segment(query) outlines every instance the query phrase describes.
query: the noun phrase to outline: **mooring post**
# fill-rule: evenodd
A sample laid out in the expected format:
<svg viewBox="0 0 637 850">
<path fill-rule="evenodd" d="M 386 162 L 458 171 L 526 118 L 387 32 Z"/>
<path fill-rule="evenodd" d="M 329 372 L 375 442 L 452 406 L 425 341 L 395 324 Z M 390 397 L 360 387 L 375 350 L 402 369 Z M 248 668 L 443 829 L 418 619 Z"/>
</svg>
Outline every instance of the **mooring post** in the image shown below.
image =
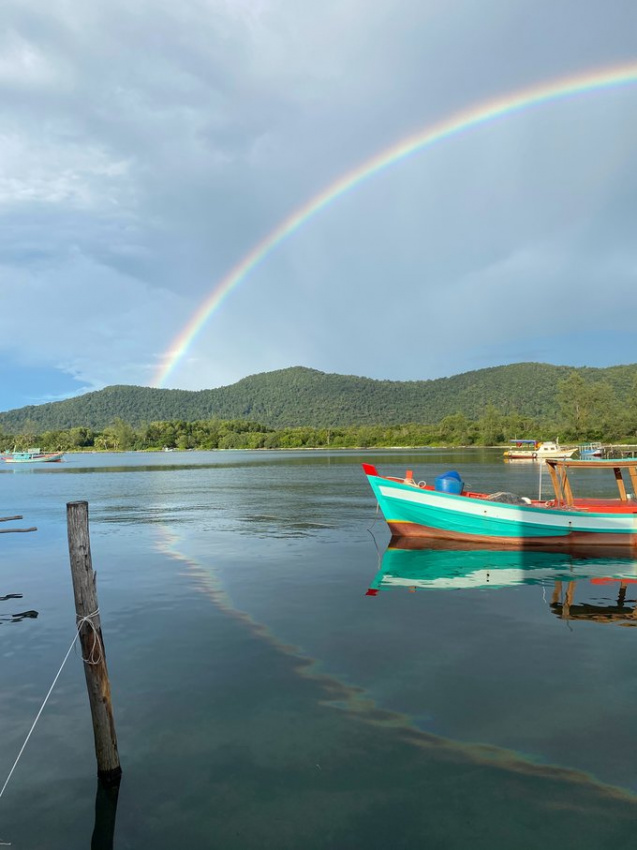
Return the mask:
<svg viewBox="0 0 637 850">
<path fill-rule="evenodd" d="M 111 694 L 102 635 L 96 588 L 96 575 L 92 568 L 87 501 L 67 503 L 67 525 L 70 561 L 78 628 L 92 718 L 99 779 L 106 783 L 119 781 L 121 772 L 111 699 Z"/>
</svg>

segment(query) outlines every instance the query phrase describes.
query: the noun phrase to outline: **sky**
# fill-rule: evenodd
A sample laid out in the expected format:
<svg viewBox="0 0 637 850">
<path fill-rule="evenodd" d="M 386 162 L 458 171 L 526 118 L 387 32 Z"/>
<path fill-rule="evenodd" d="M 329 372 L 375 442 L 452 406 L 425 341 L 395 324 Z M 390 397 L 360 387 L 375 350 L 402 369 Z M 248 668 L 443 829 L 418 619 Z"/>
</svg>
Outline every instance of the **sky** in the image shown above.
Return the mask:
<svg viewBox="0 0 637 850">
<path fill-rule="evenodd" d="M 299 212 L 366 162 L 413 136 L 480 105 L 560 80 L 637 63 L 637 4 L 632 0 L 378 0 L 182 0 L 93 0 L 4 0 L 0 29 L 0 410 L 54 401 L 119 383 L 198 390 L 227 385 L 252 374 L 295 366 L 391 380 L 422 380 L 520 361 L 596 366 L 637 362 L 637 80 L 530 105 L 442 138 L 359 180 L 305 217 Z M 297 213 L 295 229 L 259 253 L 258 246 Z M 250 255 L 259 257 L 214 301 L 221 285 Z"/>
</svg>

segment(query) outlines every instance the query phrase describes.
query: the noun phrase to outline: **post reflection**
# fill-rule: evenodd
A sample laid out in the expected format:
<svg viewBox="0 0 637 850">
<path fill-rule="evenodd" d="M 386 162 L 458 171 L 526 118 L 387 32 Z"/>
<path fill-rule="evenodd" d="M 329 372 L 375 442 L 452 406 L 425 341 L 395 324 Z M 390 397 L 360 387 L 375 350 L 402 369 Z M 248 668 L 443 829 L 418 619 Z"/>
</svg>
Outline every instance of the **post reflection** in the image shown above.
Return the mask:
<svg viewBox="0 0 637 850">
<path fill-rule="evenodd" d="M 105 782 L 98 778 L 95 806 L 95 817 L 94 828 L 91 840 L 91 850 L 113 850 L 114 844 L 114 837 L 117 807 L 121 777 L 109 782 Z"/>
<path fill-rule="evenodd" d="M 392 538 L 382 557 L 380 568 L 370 584 L 367 595 L 376 596 L 381 591 L 400 589 L 413 593 L 420 591 L 499 589 L 521 585 L 540 585 L 553 588 L 548 609 L 558 618 L 571 621 L 576 620 L 632 626 L 637 625 L 637 599 L 633 598 L 637 589 L 637 557 L 628 555 L 622 547 L 596 548 L 591 553 L 582 549 L 553 551 L 502 550 L 438 541 L 418 541 L 406 538 Z"/>
<path fill-rule="evenodd" d="M 616 624 L 628 627 L 637 626 L 637 600 L 626 598 L 629 587 L 637 583 L 637 579 L 631 578 L 618 579 L 602 578 L 591 578 L 590 583 L 597 586 L 602 585 L 609 587 L 614 585 L 614 598 L 607 604 L 601 605 L 597 602 L 575 602 L 576 581 L 564 582 L 556 579 L 550 605 L 551 611 L 559 618 L 565 620 L 586 620 L 598 623 Z"/>
</svg>

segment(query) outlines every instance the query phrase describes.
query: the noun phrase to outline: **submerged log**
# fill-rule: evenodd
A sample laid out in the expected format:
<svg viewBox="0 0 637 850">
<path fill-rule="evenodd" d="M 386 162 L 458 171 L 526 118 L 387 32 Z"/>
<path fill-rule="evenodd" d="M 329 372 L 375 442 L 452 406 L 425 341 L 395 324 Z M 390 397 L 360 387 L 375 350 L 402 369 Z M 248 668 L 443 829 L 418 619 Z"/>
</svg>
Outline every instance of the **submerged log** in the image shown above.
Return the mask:
<svg viewBox="0 0 637 850">
<path fill-rule="evenodd" d="M 0 533 L 23 533 L 37 531 L 37 527 L 31 527 L 29 528 L 18 528 L 0 529 Z M 21 515 L 16 515 L 14 516 L 4 517 L 0 517 L 0 522 L 4 522 L 18 520 L 22 519 L 24 517 Z"/>
</svg>

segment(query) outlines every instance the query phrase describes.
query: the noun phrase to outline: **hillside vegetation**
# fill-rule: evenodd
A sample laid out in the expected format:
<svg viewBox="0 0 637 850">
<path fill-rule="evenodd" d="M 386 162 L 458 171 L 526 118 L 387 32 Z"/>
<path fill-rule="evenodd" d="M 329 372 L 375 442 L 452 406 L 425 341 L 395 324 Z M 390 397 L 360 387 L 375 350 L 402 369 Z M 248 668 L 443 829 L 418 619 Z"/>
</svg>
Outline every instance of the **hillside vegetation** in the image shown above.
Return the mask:
<svg viewBox="0 0 637 850">
<path fill-rule="evenodd" d="M 325 373 L 307 368 L 297 367 L 249 376 L 230 386 L 202 391 L 170 390 L 131 386 L 113 386 L 69 400 L 21 408 L 0 414 L 0 428 L 6 433 L 17 434 L 27 429 L 34 433 L 80 427 L 102 429 L 121 419 L 135 428 L 150 422 L 168 421 L 241 420 L 259 423 L 269 429 L 308 427 L 325 428 L 360 426 L 390 426 L 405 423 L 439 423 L 447 417 L 460 414 L 470 420 L 478 420 L 490 406 L 506 416 L 516 415 L 540 421 L 556 421 L 560 416 L 559 385 L 576 374 L 590 388 L 597 388 L 622 406 L 632 403 L 637 383 L 637 364 L 600 369 L 522 363 L 473 371 L 437 380 L 399 382 Z"/>
</svg>

